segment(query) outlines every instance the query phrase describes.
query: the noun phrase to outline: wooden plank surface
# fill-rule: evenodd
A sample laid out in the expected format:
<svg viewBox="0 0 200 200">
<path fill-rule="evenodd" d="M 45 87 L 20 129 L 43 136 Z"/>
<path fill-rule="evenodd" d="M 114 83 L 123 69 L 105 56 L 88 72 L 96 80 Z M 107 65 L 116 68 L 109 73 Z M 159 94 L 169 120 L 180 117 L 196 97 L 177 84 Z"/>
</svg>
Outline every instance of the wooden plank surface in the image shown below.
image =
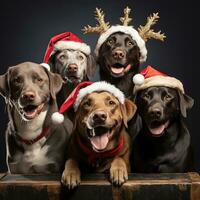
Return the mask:
<svg viewBox="0 0 200 200">
<path fill-rule="evenodd" d="M 196 173 L 187 173 L 185 174 L 129 174 L 129 180 L 121 187 L 112 186 L 108 180 L 108 175 L 98 174 L 93 174 L 82 176 L 82 181 L 80 185 L 77 189 L 70 191 L 61 185 L 60 180 L 60 175 L 12 175 L 7 175 L 2 178 L 0 182 L 0 199 L 4 200 L 15 199 L 25 200 L 40 199 L 44 200 L 65 199 L 75 200 L 79 199 L 96 200 L 108 200 L 112 199 L 116 200 L 120 199 L 125 200 L 139 199 L 140 200 L 170 200 L 179 200 L 177 199 L 186 200 L 200 200 L 200 176 Z"/>
</svg>

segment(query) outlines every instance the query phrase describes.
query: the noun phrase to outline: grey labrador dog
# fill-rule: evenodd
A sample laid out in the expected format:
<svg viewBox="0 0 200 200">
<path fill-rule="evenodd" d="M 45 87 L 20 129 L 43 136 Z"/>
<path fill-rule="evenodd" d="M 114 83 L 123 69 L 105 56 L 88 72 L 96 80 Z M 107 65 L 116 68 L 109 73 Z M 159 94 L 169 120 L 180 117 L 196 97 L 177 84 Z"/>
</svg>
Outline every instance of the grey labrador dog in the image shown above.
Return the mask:
<svg viewBox="0 0 200 200">
<path fill-rule="evenodd" d="M 96 65 L 94 59 L 92 55 L 87 55 L 82 52 L 78 50 L 66 49 L 62 50 L 59 50 L 49 58 L 48 64 L 50 65 L 51 69 L 52 72 L 60 74 L 63 79 L 63 85 L 62 90 L 58 93 L 57 98 L 58 105 L 60 106 L 65 100 L 77 85 L 80 82 L 89 80 L 94 74 L 96 67 Z"/>
<path fill-rule="evenodd" d="M 26 62 L 15 66 L 10 67 L 6 73 L 0 76 L 0 93 L 5 98 L 9 119 L 9 121 L 6 133 L 7 161 L 8 168 L 11 173 L 55 173 L 61 171 L 65 160 L 64 155 L 65 149 L 67 145 L 68 135 L 64 128 L 62 125 L 54 126 L 51 123 L 51 116 L 53 112 L 57 111 L 56 95 L 62 87 L 62 78 L 57 74 L 50 72 L 40 65 L 35 63 Z"/>
</svg>

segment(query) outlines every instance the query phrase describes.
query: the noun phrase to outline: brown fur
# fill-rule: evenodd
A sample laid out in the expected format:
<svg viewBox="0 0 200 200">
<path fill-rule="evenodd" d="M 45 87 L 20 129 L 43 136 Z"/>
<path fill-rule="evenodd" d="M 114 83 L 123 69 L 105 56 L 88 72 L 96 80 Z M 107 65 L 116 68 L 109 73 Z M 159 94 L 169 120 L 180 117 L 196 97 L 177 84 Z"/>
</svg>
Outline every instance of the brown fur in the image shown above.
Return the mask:
<svg viewBox="0 0 200 200">
<path fill-rule="evenodd" d="M 110 178 L 112 182 L 117 185 L 121 185 L 128 179 L 128 175 L 127 175 L 130 170 L 129 160 L 130 148 L 130 139 L 128 134 L 126 131 L 127 122 L 132 118 L 136 110 L 136 105 L 126 98 L 124 105 L 120 104 L 118 100 L 114 96 L 107 92 L 93 92 L 85 97 L 82 101 L 79 107 L 75 117 L 74 129 L 69 146 L 68 151 L 68 159 L 65 165 L 65 169 L 62 176 L 62 183 L 66 185 L 70 188 L 76 187 L 80 182 L 80 171 L 91 172 L 106 172 L 110 171 Z M 88 165 L 87 161 L 88 157 L 81 149 L 81 148 L 77 143 L 77 138 L 92 151 L 95 153 L 95 150 L 92 144 L 88 138 L 89 136 L 87 123 L 91 123 L 91 116 L 99 112 L 106 113 L 107 117 L 103 125 L 110 128 L 112 134 L 106 147 L 102 151 L 107 151 L 111 150 L 116 147 L 122 135 L 124 138 L 124 144 L 121 151 L 117 156 L 109 158 L 101 158 L 101 162 L 95 162 L 91 164 L 93 165 Z"/>
</svg>

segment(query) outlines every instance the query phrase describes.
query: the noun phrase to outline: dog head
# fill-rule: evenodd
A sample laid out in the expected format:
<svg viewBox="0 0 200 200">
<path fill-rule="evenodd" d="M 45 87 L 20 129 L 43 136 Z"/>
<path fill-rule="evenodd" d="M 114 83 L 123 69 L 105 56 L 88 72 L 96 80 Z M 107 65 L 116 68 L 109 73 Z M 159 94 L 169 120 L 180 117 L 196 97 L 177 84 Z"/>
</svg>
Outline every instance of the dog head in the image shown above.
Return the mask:
<svg viewBox="0 0 200 200">
<path fill-rule="evenodd" d="M 108 38 L 102 45 L 99 51 L 98 63 L 100 64 L 100 68 L 105 68 L 101 70 L 103 70 L 110 74 L 111 76 L 116 77 L 121 77 L 130 72 L 134 72 L 134 74 L 138 72 L 139 68 L 140 60 L 140 51 L 136 41 L 133 40 L 130 35 L 124 33 L 118 32 L 114 33 L 108 37 Z"/>
<path fill-rule="evenodd" d="M 51 99 L 55 100 L 57 92 L 61 89 L 62 85 L 62 79 L 58 74 L 54 74 L 45 69 L 41 65 L 34 63 L 29 62 L 25 62 L 16 66 L 10 67 L 5 74 L 0 76 L 0 92 L 5 98 L 9 102 L 10 106 L 16 109 L 23 120 L 28 121 L 33 119 L 45 108 L 47 104 Z"/>
<path fill-rule="evenodd" d="M 186 117 L 186 110 L 192 107 L 193 105 L 193 99 L 190 97 L 175 89 L 167 87 L 150 87 L 145 89 L 138 92 L 137 96 L 136 103 L 138 107 L 138 111 L 145 122 L 152 136 L 161 136 L 170 123 L 174 121 L 181 115 L 185 117 Z"/>
<path fill-rule="evenodd" d="M 91 55 L 86 55 L 80 51 L 78 50 L 72 50 L 66 49 L 64 50 L 58 51 L 53 55 L 51 57 L 48 63 L 49 63 L 53 72 L 60 74 L 64 81 L 68 81 L 72 83 L 78 83 L 84 81 L 82 80 L 86 80 L 94 74 L 96 65 L 94 59 Z"/>
<path fill-rule="evenodd" d="M 119 137 L 123 126 L 127 127 L 127 123 L 133 116 L 136 110 L 136 106 L 130 100 L 126 99 L 124 104 L 121 104 L 118 99 L 108 92 L 94 92 L 89 94 L 83 98 L 76 113 L 75 120 L 75 129 L 79 134 L 79 135 L 85 142 L 90 147 L 96 152 L 103 151 L 113 148 L 113 145 L 116 145 L 116 141 Z"/>
</svg>

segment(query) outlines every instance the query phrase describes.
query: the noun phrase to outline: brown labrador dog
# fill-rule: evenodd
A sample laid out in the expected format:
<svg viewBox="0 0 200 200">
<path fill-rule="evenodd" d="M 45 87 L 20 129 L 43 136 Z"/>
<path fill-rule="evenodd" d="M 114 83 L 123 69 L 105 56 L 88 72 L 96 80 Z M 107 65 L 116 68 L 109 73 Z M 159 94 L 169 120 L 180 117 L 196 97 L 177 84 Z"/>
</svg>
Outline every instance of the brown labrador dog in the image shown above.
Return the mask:
<svg viewBox="0 0 200 200">
<path fill-rule="evenodd" d="M 9 121 L 6 133 L 7 159 L 8 168 L 9 172 L 14 173 L 57 173 L 63 170 L 65 159 L 64 154 L 68 139 L 68 135 L 63 125 L 52 126 L 51 119 L 51 115 L 57 110 L 56 95 L 62 87 L 62 80 L 59 75 L 48 71 L 42 66 L 38 64 L 30 62 L 26 62 L 9 68 L 7 72 L 0 76 L 0 93 L 5 98 L 9 119 Z"/>
<path fill-rule="evenodd" d="M 62 183 L 72 189 L 80 183 L 80 176 L 81 172 L 99 172 L 97 173 L 109 172 L 111 181 L 114 185 L 122 185 L 128 178 L 128 173 L 130 170 L 129 160 L 130 148 L 130 139 L 128 134 L 126 131 L 128 121 L 133 117 L 136 110 L 135 104 L 126 98 L 124 104 L 121 104 L 116 97 L 114 97 L 111 93 L 103 91 L 104 92 L 92 92 L 84 97 L 79 106 L 75 116 L 74 131 L 71 138 L 68 150 L 68 159 L 65 165 L 65 169 L 62 176 Z"/>
</svg>

